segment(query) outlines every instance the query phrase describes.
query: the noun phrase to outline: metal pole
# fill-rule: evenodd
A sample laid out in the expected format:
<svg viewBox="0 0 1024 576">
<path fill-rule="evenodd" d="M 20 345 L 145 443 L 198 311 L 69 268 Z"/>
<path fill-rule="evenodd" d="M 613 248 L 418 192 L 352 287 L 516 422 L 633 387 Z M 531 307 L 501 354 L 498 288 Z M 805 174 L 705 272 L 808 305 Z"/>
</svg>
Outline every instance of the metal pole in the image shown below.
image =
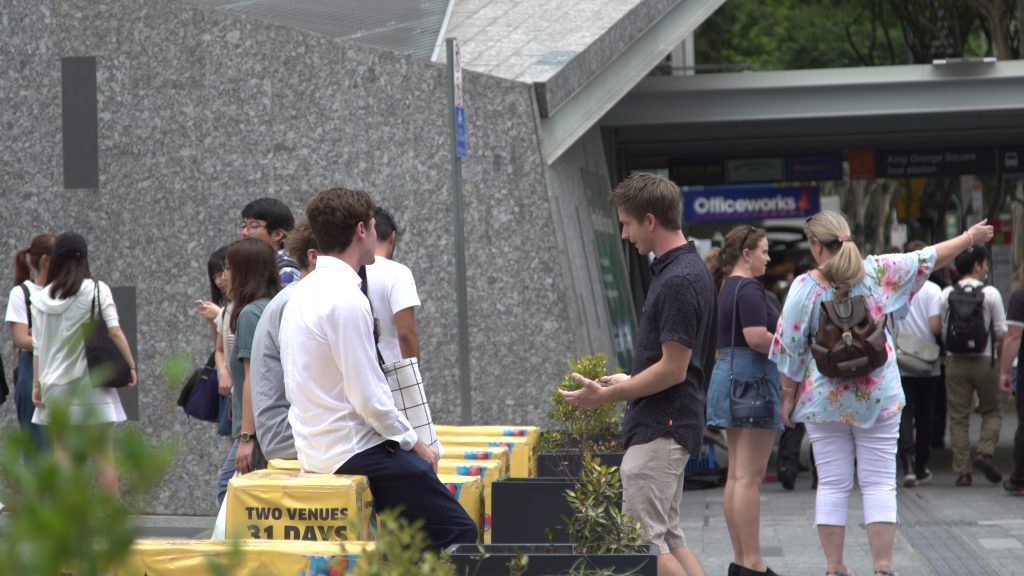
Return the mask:
<svg viewBox="0 0 1024 576">
<path fill-rule="evenodd" d="M 453 228 L 456 276 L 455 281 L 457 312 L 457 350 L 459 377 L 460 402 L 461 408 L 460 414 L 462 424 L 472 424 L 472 414 L 471 380 L 469 360 L 469 347 L 467 295 L 467 282 L 461 165 L 461 159 L 456 152 L 456 130 L 454 37 L 447 37 L 446 42 L 448 93 L 448 99 L 450 115 L 450 134 L 451 178 L 453 217 Z"/>
</svg>

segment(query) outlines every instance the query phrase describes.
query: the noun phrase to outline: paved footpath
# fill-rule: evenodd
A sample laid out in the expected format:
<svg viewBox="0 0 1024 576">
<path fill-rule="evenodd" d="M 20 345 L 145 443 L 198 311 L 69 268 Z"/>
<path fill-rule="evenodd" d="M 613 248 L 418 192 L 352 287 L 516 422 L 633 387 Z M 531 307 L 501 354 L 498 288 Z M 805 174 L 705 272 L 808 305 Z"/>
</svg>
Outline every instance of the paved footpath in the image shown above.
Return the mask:
<svg viewBox="0 0 1024 576">
<path fill-rule="evenodd" d="M 956 474 L 951 471 L 949 449 L 934 451 L 930 467 L 934 474 L 930 482 L 912 489 L 899 488 L 899 523 L 893 565 L 899 576 L 948 575 L 1024 575 L 1024 496 L 1010 496 L 998 485 L 989 483 L 979 472 L 974 472 L 974 486 L 966 488 L 955 487 Z M 777 481 L 765 482 L 761 498 L 762 522 L 761 544 L 768 565 L 782 576 L 822 576 L 825 572 L 825 563 L 814 525 L 814 492 L 811 488 L 811 473 L 801 473 L 794 491 L 785 491 Z M 689 542 L 701 560 L 708 575 L 725 575 L 732 553 L 722 511 L 722 489 L 684 493 L 682 526 Z M 851 499 L 844 557 L 848 566 L 857 576 L 873 575 L 859 492 L 855 489 Z M 1011 468 L 1012 441 L 1017 419 L 1007 403 L 1003 415 L 1003 428 L 995 460 L 1005 475 Z M 979 423 L 975 420 L 971 438 L 977 439 Z"/>
<path fill-rule="evenodd" d="M 1009 496 L 997 485 L 988 483 L 981 474 L 975 474 L 973 488 L 954 487 L 956 475 L 950 470 L 950 450 L 939 450 L 933 454 L 931 466 L 934 476 L 930 483 L 911 489 L 899 488 L 900 523 L 895 548 L 894 567 L 900 576 L 949 575 L 1024 575 L 1024 496 Z M 800 473 L 795 491 L 786 491 L 775 481 L 766 481 L 762 493 L 762 549 L 769 565 L 782 576 L 822 576 L 825 572 L 825 564 L 814 525 L 814 495 L 810 473 Z M 684 493 L 681 523 L 689 542 L 701 560 L 708 575 L 725 575 L 732 553 L 722 511 L 722 488 Z M 212 517 L 145 516 L 137 518 L 140 536 L 167 538 L 208 538 L 214 521 Z M 863 518 L 859 492 L 855 490 L 850 502 L 850 524 L 847 529 L 845 556 L 849 569 L 861 576 L 873 575 Z M 1001 437 L 995 459 L 1005 474 L 1010 471 L 1012 439 L 1017 419 L 1006 402 Z M 971 437 L 977 439 L 979 423 L 975 421 Z"/>
</svg>

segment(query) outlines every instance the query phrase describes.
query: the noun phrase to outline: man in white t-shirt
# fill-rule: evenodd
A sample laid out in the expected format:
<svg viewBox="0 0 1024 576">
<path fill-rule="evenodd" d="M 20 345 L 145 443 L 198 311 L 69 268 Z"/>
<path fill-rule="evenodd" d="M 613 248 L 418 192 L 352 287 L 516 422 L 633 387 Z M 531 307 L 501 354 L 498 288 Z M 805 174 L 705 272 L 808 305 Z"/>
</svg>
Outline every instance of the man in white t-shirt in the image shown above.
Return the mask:
<svg viewBox="0 0 1024 576">
<path fill-rule="evenodd" d="M 398 233 L 394 220 L 386 210 L 377 207 L 375 214 L 377 230 L 376 262 L 366 267 L 368 296 L 376 319 L 379 323 L 380 331 L 378 346 L 384 363 L 391 363 L 406 358 L 419 358 L 420 348 L 413 310 L 420 304 L 413 275 L 409 268 L 392 260 Z"/>
<path fill-rule="evenodd" d="M 942 383 L 940 366 L 937 360 L 932 367 L 930 374 L 910 373 L 901 368 L 901 376 L 906 402 L 901 416 L 899 446 L 899 456 L 904 475 L 903 483 L 906 488 L 914 487 L 931 479 L 932 473 L 927 467 L 930 459 L 933 408 L 936 396 Z M 894 334 L 909 334 L 925 340 L 934 341 L 941 331 L 940 310 L 941 288 L 932 281 L 926 281 L 911 301 L 908 314 L 905 318 L 894 321 Z M 925 242 L 915 240 L 906 245 L 905 252 L 912 252 L 925 248 Z"/>
<path fill-rule="evenodd" d="M 984 285 L 989 273 L 989 261 L 987 253 L 983 248 L 975 247 L 958 255 L 954 263 L 961 276 L 958 285 L 966 289 L 981 290 L 983 295 L 982 318 L 987 336 L 984 346 L 973 352 L 958 351 L 954 336 L 949 330 L 951 319 L 950 299 L 955 288 L 949 286 L 942 292 L 940 306 L 943 338 L 947 349 L 946 385 L 950 435 L 953 454 L 953 470 L 959 474 L 956 486 L 970 486 L 972 482 L 972 465 L 981 470 L 990 482 L 996 483 L 1002 481 L 1002 474 L 993 464 L 992 455 L 998 442 L 1002 420 L 998 401 L 999 377 L 996 365 L 996 354 L 1006 329 L 1006 318 L 1001 295 L 995 287 Z M 974 393 L 978 399 L 977 409 L 981 417 L 981 431 L 973 462 L 970 458 L 970 439 L 969 432 Z M 970 317 L 977 315 L 967 314 L 961 316 Z"/>
</svg>

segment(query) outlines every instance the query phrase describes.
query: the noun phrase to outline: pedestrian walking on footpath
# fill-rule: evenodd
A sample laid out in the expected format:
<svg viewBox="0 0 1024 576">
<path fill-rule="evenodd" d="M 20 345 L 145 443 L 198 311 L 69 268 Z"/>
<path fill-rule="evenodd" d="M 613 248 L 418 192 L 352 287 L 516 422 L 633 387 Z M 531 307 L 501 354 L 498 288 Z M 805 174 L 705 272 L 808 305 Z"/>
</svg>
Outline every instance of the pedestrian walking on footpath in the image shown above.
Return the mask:
<svg viewBox="0 0 1024 576">
<path fill-rule="evenodd" d="M 36 452 L 43 452 L 49 448 L 44 428 L 31 422 L 35 409 L 32 400 L 33 356 L 31 304 L 33 298 L 47 283 L 48 271 L 56 236 L 45 232 L 32 238 L 29 246 L 19 250 L 16 255 L 14 286 L 10 293 L 6 309 L 5 320 L 10 328 L 16 354 L 14 374 L 14 396 L 17 420 L 21 428 L 31 434 Z"/>
<path fill-rule="evenodd" d="M 946 373 L 946 388 L 953 471 L 958 474 L 956 486 L 967 487 L 972 485 L 973 468 L 979 468 L 990 482 L 997 483 L 1003 480 L 1002 472 L 995 466 L 992 457 L 999 438 L 1002 416 L 998 400 L 998 373 L 996 358 L 1005 330 L 1005 313 L 1001 295 L 995 287 L 984 284 L 989 274 L 989 258 L 986 250 L 979 246 L 957 255 L 954 263 L 961 279 L 941 292 L 940 307 L 943 338 L 947 352 Z M 981 418 L 980 437 L 972 460 L 969 427 L 976 397 L 978 402 L 977 410 Z"/>
<path fill-rule="evenodd" d="M 898 355 L 897 359 L 906 401 L 901 417 L 898 453 L 903 475 L 903 486 L 910 488 L 931 480 L 932 473 L 928 466 L 930 460 L 933 408 L 935 404 L 935 397 L 942 385 L 938 343 L 936 339 L 941 332 L 940 307 L 941 288 L 930 280 L 926 280 L 911 302 L 908 315 L 902 319 L 894 319 L 893 332 Z M 917 240 L 906 244 L 906 252 L 919 251 L 926 246 L 924 242 Z M 921 350 L 935 351 L 934 361 L 926 361 L 921 358 Z"/>
<path fill-rule="evenodd" d="M 573 392 L 560 391 L 571 405 L 591 407 L 610 402 L 629 401 L 623 424 L 624 456 L 620 470 L 623 488 L 623 513 L 638 522 L 646 539 L 658 548 L 658 574 L 662 576 L 703 576 L 703 569 L 679 526 L 685 467 L 689 458 L 700 453 L 705 422 L 705 400 L 714 360 L 717 320 L 715 283 L 692 242 L 682 234 L 678 187 L 670 181 L 654 174 L 636 173 L 618 185 L 612 195 L 612 203 L 622 227 L 621 238 L 632 243 L 642 256 L 653 252 L 652 279 L 637 331 L 633 373 L 603 377 L 599 383 L 574 374 L 583 387 Z"/>
<path fill-rule="evenodd" d="M 1009 301 L 1007 319 L 1007 331 L 1003 339 L 1002 349 L 1000 357 L 1000 386 L 1003 391 L 1015 399 L 1018 422 L 1014 438 L 1013 451 L 1014 467 L 1012 473 L 1004 482 L 1004 489 L 1012 495 L 1024 495 L 1024 397 L 1019 388 L 1019 370 L 1024 364 L 1024 346 L 1020 346 L 1024 329 L 1024 288 L 1019 288 L 1012 293 Z M 1017 362 L 1016 373 L 1013 366 L 1015 358 Z"/>
<path fill-rule="evenodd" d="M 769 355 L 779 367 L 783 399 L 782 418 L 786 427 L 804 421 L 813 446 L 819 477 L 814 517 L 827 565 L 827 575 L 837 576 L 849 573 L 843 558 L 849 494 L 853 486 L 855 468 L 863 499 L 864 520 L 876 576 L 890 576 L 897 518 L 896 455 L 901 411 L 905 402 L 891 337 L 885 326 L 886 316 L 905 317 L 912 297 L 919 291 L 933 268 L 949 264 L 957 254 L 991 240 L 994 230 L 984 220 L 955 238 L 915 252 L 862 257 L 843 215 L 827 210 L 809 218 L 804 226 L 810 252 L 818 267 L 795 279 L 782 312 Z"/>
<path fill-rule="evenodd" d="M 98 485 L 109 493 L 117 494 L 119 482 L 113 454 L 112 423 L 125 421 L 126 417 L 116 388 L 94 386 L 86 359 L 85 344 L 80 332 L 94 313 L 106 325 L 110 338 L 130 368 L 128 390 L 138 385 L 136 365 L 127 340 L 119 325 L 117 310 L 109 286 L 92 278 L 89 265 L 87 243 L 83 237 L 74 233 L 64 233 L 57 237 L 48 269 L 47 284 L 33 298 L 31 308 L 33 328 L 32 333 L 34 362 L 32 400 L 36 408 L 32 420 L 33 424 L 50 425 L 50 407 L 57 402 L 67 402 L 70 409 L 70 421 L 73 426 L 102 426 L 106 439 L 106 446 L 99 458 L 97 476 Z M 53 447 L 58 455 L 65 455 L 66 449 L 59 442 Z"/>
<path fill-rule="evenodd" d="M 767 358 L 780 310 L 768 300 L 765 289 L 758 277 L 763 276 L 770 261 L 766 231 L 752 226 L 738 226 L 726 235 L 721 249 L 713 249 L 706 259 L 718 289 L 718 358 L 711 377 L 707 401 L 707 425 L 727 429 L 728 449 L 728 475 L 723 497 L 724 514 L 734 553 L 734 560 L 729 567 L 729 576 L 745 576 L 757 574 L 776 574 L 765 564 L 760 547 L 760 486 L 765 476 L 777 429 L 782 429 L 780 416 L 781 402 L 777 366 Z M 748 382 L 756 385 L 755 393 L 769 405 L 761 417 L 736 415 L 731 401 L 736 382 Z"/>
</svg>

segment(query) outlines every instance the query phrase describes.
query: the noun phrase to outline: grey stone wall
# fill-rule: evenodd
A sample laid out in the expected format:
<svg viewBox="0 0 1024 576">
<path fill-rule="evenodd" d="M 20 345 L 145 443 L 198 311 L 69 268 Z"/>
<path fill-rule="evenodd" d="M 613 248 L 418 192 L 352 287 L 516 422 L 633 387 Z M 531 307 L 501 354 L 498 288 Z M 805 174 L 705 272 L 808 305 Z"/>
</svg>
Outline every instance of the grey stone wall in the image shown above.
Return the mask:
<svg viewBox="0 0 1024 576">
<path fill-rule="evenodd" d="M 404 233 L 395 258 L 413 268 L 423 304 L 418 313 L 424 372 L 436 421 L 456 422 L 459 412 L 456 359 L 454 276 L 444 71 L 438 65 L 245 19 L 202 11 L 173 0 L 13 0 L 0 5 L 0 247 L 6 272 L 14 252 L 38 232 L 77 230 L 89 239 L 94 275 L 112 284 L 138 287 L 140 424 L 153 441 L 174 441 L 182 447 L 174 470 L 147 507 L 149 513 L 214 514 L 215 481 L 227 447 L 209 425 L 187 421 L 173 402 L 177 392 L 158 381 L 158 368 L 173 352 L 186 351 L 199 364 L 211 349 L 207 331 L 189 303 L 206 293 L 205 261 L 211 251 L 235 238 L 240 209 L 247 201 L 266 194 L 281 198 L 299 214 L 315 192 L 336 185 L 365 189 L 394 213 Z M 571 276 L 565 266 L 579 255 L 567 246 L 553 214 L 553 198 L 567 189 L 560 176 L 545 175 L 537 142 L 535 102 L 529 85 L 466 72 L 465 81 L 469 156 L 464 165 L 474 422 L 542 423 L 550 390 L 565 372 L 565 358 L 586 348 L 578 342 L 586 323 L 573 313 Z M 62 187 L 60 57 L 97 56 L 100 188 L 68 191 Z M 4 302 L 12 281 L 9 272 L 0 277 L 0 297 Z M 0 344 L 10 369 L 9 331 L 4 329 Z M 3 425 L 13 425 L 13 405 L 0 409 Z"/>
</svg>

